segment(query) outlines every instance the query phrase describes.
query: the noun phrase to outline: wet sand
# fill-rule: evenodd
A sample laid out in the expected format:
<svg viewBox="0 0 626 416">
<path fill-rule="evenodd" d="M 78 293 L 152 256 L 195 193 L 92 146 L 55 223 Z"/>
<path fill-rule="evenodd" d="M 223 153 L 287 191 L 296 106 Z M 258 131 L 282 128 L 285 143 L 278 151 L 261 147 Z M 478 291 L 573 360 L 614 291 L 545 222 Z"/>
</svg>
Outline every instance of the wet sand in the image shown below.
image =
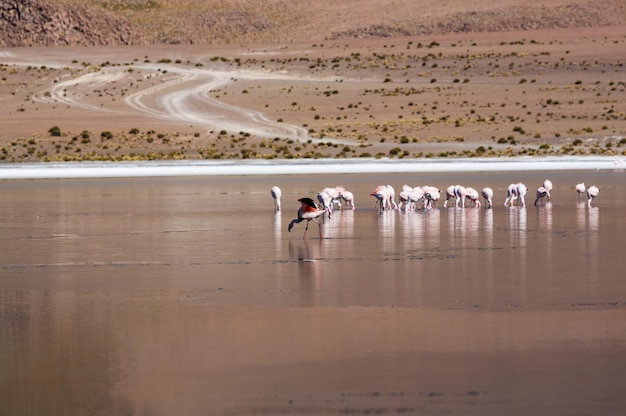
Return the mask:
<svg viewBox="0 0 626 416">
<path fill-rule="evenodd" d="M 506 415 L 620 414 L 626 406 L 626 287 L 623 283 L 623 248 L 626 244 L 625 185 L 623 171 L 539 172 L 351 175 L 160 178 L 26 181 L 3 181 L 0 208 L 0 396 L 4 414 L 413 414 Z M 381 183 L 439 186 L 461 183 L 477 189 L 491 185 L 496 193 L 494 210 L 438 208 L 425 212 L 378 212 L 369 193 Z M 323 187 L 341 184 L 355 193 L 357 210 L 336 212 L 322 227 L 322 240 L 314 223 L 303 241 L 304 223 L 287 232 L 301 196 L 312 196 Z M 530 189 L 526 209 L 503 207 L 506 185 L 523 180 Z M 579 201 L 572 186 L 582 180 L 603 189 L 594 209 Z M 533 207 L 533 191 L 548 175 L 555 185 L 552 204 Z M 282 187 L 284 212 L 274 215 L 269 189 L 273 184 Z"/>
</svg>

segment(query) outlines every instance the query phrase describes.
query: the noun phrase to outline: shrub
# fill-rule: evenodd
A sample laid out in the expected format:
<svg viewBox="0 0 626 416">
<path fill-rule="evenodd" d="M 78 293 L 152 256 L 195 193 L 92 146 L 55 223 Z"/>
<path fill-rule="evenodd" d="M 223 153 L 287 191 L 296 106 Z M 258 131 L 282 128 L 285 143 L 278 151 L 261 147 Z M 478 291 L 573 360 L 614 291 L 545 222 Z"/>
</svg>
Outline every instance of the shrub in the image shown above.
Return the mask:
<svg viewBox="0 0 626 416">
<path fill-rule="evenodd" d="M 61 131 L 59 127 L 58 126 L 54 126 L 49 129 L 48 132 L 51 136 L 57 136 L 55 137 L 61 136 Z"/>
</svg>

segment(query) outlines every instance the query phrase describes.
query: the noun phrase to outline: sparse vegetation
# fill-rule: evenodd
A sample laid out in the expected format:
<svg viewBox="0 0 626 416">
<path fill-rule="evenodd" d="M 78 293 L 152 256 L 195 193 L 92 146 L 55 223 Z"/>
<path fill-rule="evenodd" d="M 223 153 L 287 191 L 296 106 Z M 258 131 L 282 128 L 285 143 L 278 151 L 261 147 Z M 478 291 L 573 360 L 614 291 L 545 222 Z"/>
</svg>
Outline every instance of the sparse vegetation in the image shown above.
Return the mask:
<svg viewBox="0 0 626 416">
<path fill-rule="evenodd" d="M 101 158 L 196 158 L 217 159 L 242 158 L 397 157 L 502 156 L 561 152 L 571 154 L 623 152 L 626 80 L 622 79 L 624 37 L 593 38 L 594 48 L 612 50 L 593 60 L 576 59 L 556 40 L 528 41 L 517 34 L 472 40 L 403 42 L 400 49 L 393 42 L 394 27 L 386 25 L 332 31 L 325 39 L 310 39 L 306 54 L 299 46 L 282 46 L 284 53 L 273 53 L 245 44 L 246 55 L 236 48 L 201 59 L 149 49 L 133 57 L 94 58 L 86 51 L 79 57 L 68 54 L 65 69 L 47 65 L 16 67 L 0 63 L 0 92 L 10 103 L 2 121 L 15 118 L 24 131 L 10 133 L 0 144 L 2 161 L 47 160 L 97 160 Z M 100 140 L 84 110 L 77 109 L 75 102 L 83 100 L 86 108 L 120 109 L 134 93 L 165 85 L 185 71 L 202 71 L 217 66 L 231 72 L 233 76 L 208 94 L 223 104 L 261 113 L 276 130 L 276 140 L 255 135 L 258 130 L 243 124 L 239 132 L 219 124 L 209 129 L 190 121 L 157 120 L 152 131 L 131 115 L 122 124 L 99 120 Z M 155 13 L 151 18 L 171 9 L 171 3 L 134 0 L 128 2 L 106 1 L 108 11 L 127 13 L 130 20 L 138 19 L 138 11 Z M 44 113 L 48 120 L 65 120 L 65 114 L 72 114 L 72 123 L 55 128 L 26 130 Z M 80 78 L 102 74 L 124 73 L 118 80 L 89 88 Z M 237 78 L 237 71 L 273 73 L 273 80 Z M 164 27 L 162 42 L 185 43 L 188 35 L 182 31 L 175 36 Z M 222 7 L 251 12 L 255 5 L 237 0 Z M 267 2 L 267 15 L 278 22 L 280 13 L 273 0 Z M 265 33 L 262 28 L 236 39 L 262 40 Z M 224 33 L 215 43 L 234 41 L 236 33 Z M 385 37 L 385 43 L 373 46 L 362 38 Z M 190 10 L 194 1 L 182 0 L 175 7 Z M 454 28 L 453 22 L 441 17 L 442 29 Z M 200 20 L 216 13 L 203 6 Z M 474 24 L 486 15 L 478 13 L 467 22 Z M 247 22 L 255 16 L 244 13 L 238 16 Z M 348 34 L 363 34 L 356 42 Z M 275 30 L 290 30 L 287 25 Z"/>
</svg>

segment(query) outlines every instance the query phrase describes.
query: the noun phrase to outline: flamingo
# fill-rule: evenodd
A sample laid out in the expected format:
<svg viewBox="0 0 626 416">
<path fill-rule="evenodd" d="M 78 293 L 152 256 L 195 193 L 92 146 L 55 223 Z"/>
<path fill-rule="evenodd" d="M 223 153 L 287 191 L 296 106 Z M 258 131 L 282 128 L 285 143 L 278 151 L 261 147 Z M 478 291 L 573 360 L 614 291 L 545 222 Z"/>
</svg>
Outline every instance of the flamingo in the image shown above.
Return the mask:
<svg viewBox="0 0 626 416">
<path fill-rule="evenodd" d="M 398 210 L 398 206 L 396 202 L 395 201 L 395 191 L 393 187 L 391 185 L 387 184 L 388 185 L 385 185 L 388 190 L 389 193 L 389 197 L 387 201 L 387 208 L 390 209 L 394 208 L 392 209 Z"/>
<path fill-rule="evenodd" d="M 380 211 L 386 210 L 387 200 L 390 197 L 389 192 L 386 186 L 384 185 L 378 185 L 370 195 L 376 198 L 377 201 L 380 205 Z"/>
<path fill-rule="evenodd" d="M 281 210 L 281 197 L 282 193 L 281 189 L 277 186 L 273 186 L 270 190 L 271 196 L 273 197 L 274 201 L 274 208 L 276 212 L 282 211 Z"/>
<path fill-rule="evenodd" d="M 600 189 L 595 186 L 591 186 L 587 189 L 588 205 L 590 208 L 594 202 L 600 191 Z"/>
<path fill-rule="evenodd" d="M 426 200 L 426 204 L 425 204 L 427 209 L 431 209 L 439 201 L 441 194 L 441 193 L 437 187 L 427 185 L 422 187 L 424 191 L 424 195 Z"/>
<path fill-rule="evenodd" d="M 513 206 L 518 196 L 517 193 L 517 188 L 516 184 L 510 184 L 507 189 L 507 196 L 504 203 L 504 207 L 510 204 L 510 206 Z"/>
<path fill-rule="evenodd" d="M 417 210 L 417 205 L 420 201 L 424 201 L 425 197 L 425 193 L 422 187 L 415 187 L 412 191 L 408 196 L 409 202 L 409 207 L 410 211 Z"/>
<path fill-rule="evenodd" d="M 553 187 L 553 186 L 552 182 L 548 179 L 546 179 L 543 183 L 543 185 L 537 189 L 537 194 L 535 202 L 535 206 L 537 203 L 541 198 L 547 197 L 548 202 L 549 201 L 551 200 L 551 196 L 550 192 L 552 191 Z"/>
<path fill-rule="evenodd" d="M 548 192 L 548 193 L 552 191 L 553 187 L 553 186 L 552 182 L 548 179 L 546 179 L 543 184 L 543 186 Z"/>
<path fill-rule="evenodd" d="M 542 186 L 537 189 L 536 194 L 536 198 L 534 202 L 535 207 L 536 206 L 539 200 L 547 196 L 547 200 L 550 201 L 550 193 L 548 189 L 544 186 Z"/>
<path fill-rule="evenodd" d="M 393 200 L 395 196 L 395 191 L 391 185 L 378 185 L 375 189 L 370 195 L 375 197 L 380 204 L 380 211 L 387 209 L 392 209 L 392 203 L 396 210 L 397 208 L 397 203 Z"/>
<path fill-rule="evenodd" d="M 466 190 L 465 198 L 466 198 L 473 202 L 475 207 L 480 208 L 481 205 L 478 191 L 470 187 L 465 188 L 465 192 Z"/>
<path fill-rule="evenodd" d="M 330 194 L 332 198 L 332 204 L 340 209 L 341 209 L 342 194 L 343 192 L 347 192 L 345 188 L 340 185 L 338 186 L 333 187 L 335 188 L 331 188 Z"/>
<path fill-rule="evenodd" d="M 488 187 L 486 187 L 481 190 L 481 194 L 485 200 L 487 210 L 493 207 L 493 201 L 492 203 L 493 195 L 493 189 Z"/>
<path fill-rule="evenodd" d="M 339 201 L 340 197 L 340 193 L 336 188 L 326 187 L 319 192 L 321 193 L 325 193 L 327 194 L 329 198 L 328 200 L 323 202 L 325 204 L 324 207 L 325 208 L 329 209 L 329 213 L 333 211 L 333 205 Z M 322 202 L 319 197 L 318 198 L 319 201 Z"/>
<path fill-rule="evenodd" d="M 521 182 L 516 185 L 518 197 L 522 207 L 525 207 L 525 196 L 528 192 L 528 188 Z"/>
<path fill-rule="evenodd" d="M 343 186 L 339 185 L 334 188 L 337 193 L 337 197 L 332 201 L 334 205 L 336 205 L 340 210 L 343 206 L 342 201 L 346 202 L 347 205 L 353 210 L 355 209 L 354 200 L 354 194 L 351 192 L 346 190 Z"/>
<path fill-rule="evenodd" d="M 576 185 L 575 184 L 575 189 L 578 194 L 580 200 L 582 194 L 585 193 L 586 189 L 584 182 Z"/>
<path fill-rule="evenodd" d="M 447 187 L 446 192 L 446 199 L 443 206 L 444 206 L 445 209 L 449 200 L 449 199 L 456 198 L 455 191 L 455 185 L 450 185 L 452 186 Z"/>
<path fill-rule="evenodd" d="M 305 197 L 297 200 L 301 203 L 301 206 L 297 212 L 297 218 L 293 219 L 290 223 L 288 227 L 288 231 L 290 232 L 294 225 L 294 224 L 299 223 L 305 220 L 307 221 L 305 230 L 302 238 L 305 239 L 309 224 L 310 221 L 314 221 L 318 224 L 319 228 L 320 239 L 322 238 L 321 225 L 316 219 L 324 215 L 328 210 L 320 207 L 312 198 Z M 330 213 L 329 216 L 330 219 Z"/>
<path fill-rule="evenodd" d="M 461 207 L 465 209 L 465 199 L 467 195 L 467 189 L 464 187 L 460 185 L 456 185 L 454 189 L 455 198 L 455 207 L 459 207 L 459 202 L 461 203 Z"/>
<path fill-rule="evenodd" d="M 351 208 L 353 210 L 355 209 L 354 200 L 354 196 L 352 192 L 344 190 L 340 194 L 341 199 L 343 199 Z"/>
<path fill-rule="evenodd" d="M 507 190 L 507 197 L 504 203 L 506 207 L 508 203 L 511 207 L 519 200 L 518 204 L 525 208 L 525 196 L 528 192 L 528 188 L 522 182 L 514 184 L 510 184 Z"/>
<path fill-rule="evenodd" d="M 402 189 L 398 195 L 398 206 L 399 210 L 404 208 L 406 210 L 409 204 L 409 194 L 413 191 L 412 187 L 406 184 L 402 185 Z"/>
<path fill-rule="evenodd" d="M 332 197 L 325 190 L 321 190 L 317 195 L 317 200 L 321 203 L 322 207 L 328 211 L 329 217 L 333 210 L 333 208 Z M 326 188 L 324 189 L 329 189 L 330 188 Z"/>
<path fill-rule="evenodd" d="M 333 199 L 335 199 L 339 197 L 339 193 L 335 188 L 327 187 L 323 189 L 322 190 L 322 191 L 328 193 L 329 196 Z"/>
</svg>

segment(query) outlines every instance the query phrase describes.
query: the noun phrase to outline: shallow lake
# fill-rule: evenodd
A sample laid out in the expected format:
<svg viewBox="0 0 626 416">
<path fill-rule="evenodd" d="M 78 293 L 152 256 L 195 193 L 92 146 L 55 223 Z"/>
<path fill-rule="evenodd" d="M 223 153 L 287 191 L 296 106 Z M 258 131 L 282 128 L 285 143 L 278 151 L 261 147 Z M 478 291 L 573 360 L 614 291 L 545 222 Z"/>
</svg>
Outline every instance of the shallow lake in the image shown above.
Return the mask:
<svg viewBox="0 0 626 416">
<path fill-rule="evenodd" d="M 614 414 L 625 408 L 626 386 L 626 178 L 623 171 L 544 172 L 241 176 L 1 181 L 0 188 L 0 399 L 4 414 L 331 414 L 335 413 L 494 414 Z M 379 184 L 392 184 L 398 193 L 403 183 L 414 185 L 493 187 L 495 208 L 437 208 L 416 212 L 378 211 L 370 194 Z M 305 239 L 303 222 L 286 231 L 299 206 L 298 197 L 314 197 L 323 187 L 341 185 L 355 194 L 356 210 L 337 210 L 320 227 L 311 222 Z M 503 206 L 507 184 L 521 181 L 528 185 L 527 208 Z M 602 188 L 594 208 L 578 197 L 572 186 L 581 181 Z M 533 206 L 535 189 L 549 176 L 555 186 L 550 203 Z M 269 188 L 281 186 L 283 211 L 275 214 Z"/>
</svg>

